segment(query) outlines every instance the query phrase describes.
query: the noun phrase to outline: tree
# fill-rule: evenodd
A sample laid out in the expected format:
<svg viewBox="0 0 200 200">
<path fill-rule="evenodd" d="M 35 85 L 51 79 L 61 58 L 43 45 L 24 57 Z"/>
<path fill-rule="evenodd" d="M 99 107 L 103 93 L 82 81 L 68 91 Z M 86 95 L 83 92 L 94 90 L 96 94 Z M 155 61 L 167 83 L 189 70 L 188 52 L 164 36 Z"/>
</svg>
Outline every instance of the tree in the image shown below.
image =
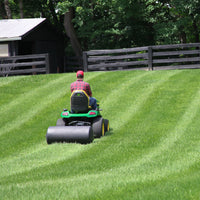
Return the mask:
<svg viewBox="0 0 200 200">
<path fill-rule="evenodd" d="M 74 29 L 73 34 L 74 38 L 79 39 L 81 46 L 83 50 L 93 49 L 112 48 L 120 48 L 136 46 L 141 45 L 154 44 L 154 36 L 153 24 L 145 14 L 146 8 L 145 1 L 139 0 L 100 0 L 96 1 L 90 0 L 91 1 L 86 0 L 78 1 L 77 0 L 71 1 L 66 0 L 58 3 L 58 7 L 59 13 L 64 14 L 69 13 L 69 10 L 73 10 L 73 14 L 69 16 L 65 14 L 65 20 L 70 21 L 66 29 Z M 79 49 L 75 50 L 75 52 Z"/>
<path fill-rule="evenodd" d="M 74 27 L 72 23 L 74 12 L 74 11 L 73 7 L 70 7 L 68 11 L 68 12 L 65 13 L 64 20 L 64 24 L 65 30 L 67 34 L 67 35 L 70 39 L 71 44 L 75 54 L 79 59 L 82 55 L 82 52 L 80 44 L 78 39 L 76 35 L 76 33 Z"/>
<path fill-rule="evenodd" d="M 20 18 L 24 18 L 23 5 L 23 0 L 19 0 L 19 6 L 20 14 Z"/>
<path fill-rule="evenodd" d="M 164 20 L 157 21 L 157 24 L 155 24 L 155 29 L 157 30 L 156 35 L 156 40 L 162 43 L 178 43 L 195 42 L 199 42 L 199 38 L 200 18 L 200 1 L 198 0 L 167 0 L 169 1 L 165 2 L 166 8 L 168 15 L 166 19 Z M 159 1 L 157 2 L 161 2 L 163 1 Z"/>
<path fill-rule="evenodd" d="M 4 0 L 4 5 L 6 13 L 8 19 L 11 19 L 12 17 L 11 8 L 10 10 L 9 0 Z"/>
<path fill-rule="evenodd" d="M 4 1 L 2 0 L 0 0 L 0 19 L 8 18 L 7 17 L 5 10 Z"/>
<path fill-rule="evenodd" d="M 199 42 L 200 16 L 200 0 L 114 0 L 32 0 L 0 0 L 0 17 L 5 18 L 14 18 L 45 17 L 53 24 L 60 33 L 65 33 L 68 37 L 75 55 L 80 58 L 82 51 L 91 49 L 120 48 L 127 48 L 137 46 L 142 46 L 158 44 L 184 43 L 189 42 Z M 4 9 L 1 8 L 3 4 Z"/>
</svg>

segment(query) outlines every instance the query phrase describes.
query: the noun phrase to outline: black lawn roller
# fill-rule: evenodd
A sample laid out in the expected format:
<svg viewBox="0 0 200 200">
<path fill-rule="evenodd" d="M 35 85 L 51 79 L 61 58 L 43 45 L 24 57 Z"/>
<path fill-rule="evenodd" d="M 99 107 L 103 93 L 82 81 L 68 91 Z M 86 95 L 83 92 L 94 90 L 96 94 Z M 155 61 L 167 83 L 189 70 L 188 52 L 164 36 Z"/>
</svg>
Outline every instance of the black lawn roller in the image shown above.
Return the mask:
<svg viewBox="0 0 200 200">
<path fill-rule="evenodd" d="M 56 142 L 72 142 L 85 143 L 89 143 L 93 141 L 93 132 L 91 126 L 53 126 L 48 128 L 46 137 L 48 145 L 49 144 Z"/>
</svg>

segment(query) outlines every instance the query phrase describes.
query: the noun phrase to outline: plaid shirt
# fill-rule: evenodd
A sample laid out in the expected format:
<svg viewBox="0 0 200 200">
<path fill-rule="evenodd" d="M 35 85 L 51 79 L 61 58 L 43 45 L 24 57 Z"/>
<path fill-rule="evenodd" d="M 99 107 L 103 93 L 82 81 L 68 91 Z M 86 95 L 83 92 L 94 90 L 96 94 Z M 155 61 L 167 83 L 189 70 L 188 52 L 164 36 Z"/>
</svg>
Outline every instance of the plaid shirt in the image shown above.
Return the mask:
<svg viewBox="0 0 200 200">
<path fill-rule="evenodd" d="M 84 90 L 91 98 L 92 94 L 92 93 L 89 83 L 85 82 L 82 80 L 78 80 L 76 81 L 71 84 L 71 92 L 73 92 L 75 90 Z"/>
</svg>

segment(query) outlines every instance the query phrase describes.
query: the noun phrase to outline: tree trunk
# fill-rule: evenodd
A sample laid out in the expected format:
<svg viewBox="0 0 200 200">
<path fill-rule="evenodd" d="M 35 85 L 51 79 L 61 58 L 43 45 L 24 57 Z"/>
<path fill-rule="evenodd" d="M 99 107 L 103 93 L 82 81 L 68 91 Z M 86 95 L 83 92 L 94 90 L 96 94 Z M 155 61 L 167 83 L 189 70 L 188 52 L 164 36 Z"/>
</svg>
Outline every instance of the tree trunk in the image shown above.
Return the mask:
<svg viewBox="0 0 200 200">
<path fill-rule="evenodd" d="M 9 5 L 9 0 L 4 0 L 4 5 L 7 16 L 8 19 L 12 19 L 12 15 Z"/>
<path fill-rule="evenodd" d="M 181 44 L 187 43 L 187 39 L 186 34 L 184 31 L 181 31 L 180 34 L 180 40 Z"/>
<path fill-rule="evenodd" d="M 65 30 L 67 35 L 70 39 L 71 44 L 74 51 L 77 57 L 80 58 L 82 57 L 82 53 L 81 46 L 76 35 L 73 24 L 72 25 L 73 13 L 73 8 L 70 8 L 68 12 L 65 13 L 64 20 L 64 24 Z"/>
<path fill-rule="evenodd" d="M 24 18 L 23 7 L 23 0 L 19 0 L 19 4 L 20 14 L 20 18 Z"/>
<path fill-rule="evenodd" d="M 195 18 L 193 21 L 193 27 L 194 31 L 195 41 L 197 43 L 199 43 L 200 39 L 199 41 L 199 32 L 197 24 Z"/>
</svg>

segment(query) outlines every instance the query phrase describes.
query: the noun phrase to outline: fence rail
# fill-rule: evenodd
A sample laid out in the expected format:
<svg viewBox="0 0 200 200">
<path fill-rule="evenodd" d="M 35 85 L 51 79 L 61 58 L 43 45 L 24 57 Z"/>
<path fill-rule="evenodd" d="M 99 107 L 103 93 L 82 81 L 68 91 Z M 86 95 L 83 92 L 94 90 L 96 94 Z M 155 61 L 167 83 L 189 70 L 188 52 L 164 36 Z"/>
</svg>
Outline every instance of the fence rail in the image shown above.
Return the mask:
<svg viewBox="0 0 200 200">
<path fill-rule="evenodd" d="M 84 71 L 112 70 L 131 69 L 156 70 L 173 69 L 200 68 L 200 43 L 194 43 L 190 44 L 163 45 L 130 48 L 125 49 L 103 50 L 94 50 L 83 52 L 83 61 Z"/>
<path fill-rule="evenodd" d="M 0 57 L 0 76 L 16 75 L 27 74 L 47 73 L 49 73 L 49 58 L 48 54 L 37 54 L 33 55 L 26 55 L 20 56 L 4 57 Z"/>
<path fill-rule="evenodd" d="M 71 57 L 65 56 L 64 59 L 64 72 L 71 72 L 79 70 L 83 70 L 83 67 L 82 58 L 73 56 Z"/>
</svg>

